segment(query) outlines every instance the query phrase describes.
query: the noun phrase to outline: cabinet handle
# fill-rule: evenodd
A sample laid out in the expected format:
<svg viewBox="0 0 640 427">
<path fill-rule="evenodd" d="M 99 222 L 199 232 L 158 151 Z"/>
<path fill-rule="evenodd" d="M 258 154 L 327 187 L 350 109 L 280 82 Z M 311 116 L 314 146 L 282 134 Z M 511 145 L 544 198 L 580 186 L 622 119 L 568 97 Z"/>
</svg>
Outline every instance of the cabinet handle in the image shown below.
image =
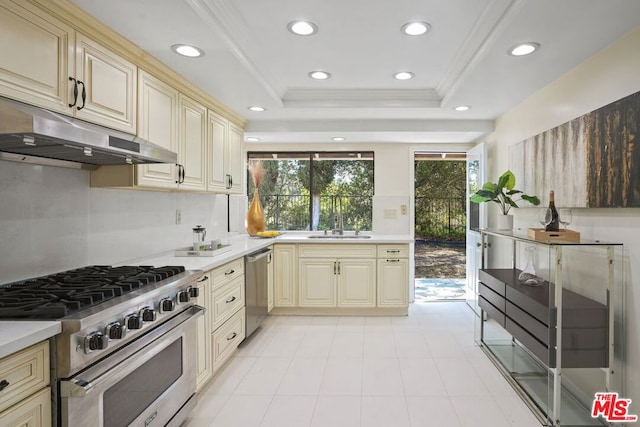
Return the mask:
<svg viewBox="0 0 640 427">
<path fill-rule="evenodd" d="M 338 275 L 342 274 L 341 273 L 341 263 L 339 262 L 337 262 L 338 268 Z"/>
<path fill-rule="evenodd" d="M 78 80 L 77 83 L 82 85 L 82 96 L 81 94 L 82 100 L 82 105 L 77 107 L 76 107 L 78 111 L 84 108 L 86 103 L 86 90 L 85 83 L 82 81 Z"/>
<path fill-rule="evenodd" d="M 391 262 L 395 263 L 396 262 L 400 262 L 400 260 L 398 259 L 387 259 L 386 262 Z"/>
<path fill-rule="evenodd" d="M 238 333 L 234 332 L 229 336 L 227 338 L 228 342 L 229 341 L 234 339 L 237 335 L 237 334 Z"/>
<path fill-rule="evenodd" d="M 202 277 L 202 278 L 196 281 L 199 283 L 203 282 L 207 280 L 208 280 L 208 275 L 207 277 L 206 275 Z"/>
<path fill-rule="evenodd" d="M 1 382 L 0 380 L 0 391 L 2 391 L 11 384 L 6 380 L 4 378 Z"/>
<path fill-rule="evenodd" d="M 233 176 L 231 175 L 229 175 L 229 188 L 230 190 L 233 186 Z"/>
<path fill-rule="evenodd" d="M 75 106 L 77 102 L 78 90 L 78 84 L 76 79 L 72 77 L 69 77 L 69 81 L 73 81 L 74 83 L 74 89 L 73 94 L 74 96 L 73 103 L 69 103 L 68 106 L 69 107 L 71 108 Z"/>
<path fill-rule="evenodd" d="M 334 262 L 334 270 L 333 268 L 334 272 L 334 275 L 338 274 L 337 273 L 337 262 Z"/>
<path fill-rule="evenodd" d="M 183 184 L 184 183 L 186 174 L 185 173 L 185 168 L 183 165 L 179 164 L 179 184 Z"/>
<path fill-rule="evenodd" d="M 393 254 L 398 253 L 400 253 L 400 250 L 387 250 L 387 253 Z"/>
<path fill-rule="evenodd" d="M 175 181 L 176 184 L 179 184 L 180 182 L 180 167 L 181 165 L 176 163 L 175 165 L 177 169 L 177 179 Z"/>
<path fill-rule="evenodd" d="M 236 270 L 231 269 L 233 270 L 228 271 L 224 273 L 226 275 L 224 276 L 229 275 L 230 275 L 236 272 L 234 271 Z"/>
<path fill-rule="evenodd" d="M 233 296 L 229 299 L 228 299 L 225 301 L 227 304 L 232 302 L 236 300 L 236 298 L 237 297 Z"/>
</svg>

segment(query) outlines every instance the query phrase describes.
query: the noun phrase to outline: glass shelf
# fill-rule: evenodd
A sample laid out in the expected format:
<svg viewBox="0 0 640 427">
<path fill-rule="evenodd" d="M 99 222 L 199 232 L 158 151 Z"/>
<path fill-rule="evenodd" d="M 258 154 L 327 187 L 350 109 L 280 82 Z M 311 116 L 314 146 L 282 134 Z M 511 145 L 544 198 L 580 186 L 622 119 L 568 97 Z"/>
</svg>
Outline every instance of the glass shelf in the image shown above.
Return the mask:
<svg viewBox="0 0 640 427">
<path fill-rule="evenodd" d="M 533 239 L 528 236 L 528 229 L 517 228 L 512 230 L 493 229 L 488 228 L 486 229 L 480 229 L 479 231 L 488 235 L 504 237 L 523 242 L 535 243 L 553 246 L 622 246 L 622 243 L 599 240 L 590 240 L 581 238 L 580 242 L 572 242 L 553 240 L 537 240 Z"/>
</svg>

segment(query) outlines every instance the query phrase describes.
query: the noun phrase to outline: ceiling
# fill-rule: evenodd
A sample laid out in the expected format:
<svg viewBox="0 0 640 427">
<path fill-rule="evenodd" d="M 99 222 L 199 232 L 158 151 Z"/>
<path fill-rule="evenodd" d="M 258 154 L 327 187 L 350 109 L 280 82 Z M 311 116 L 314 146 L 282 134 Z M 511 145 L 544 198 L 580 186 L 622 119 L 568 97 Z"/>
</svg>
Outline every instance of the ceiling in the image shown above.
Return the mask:
<svg viewBox="0 0 640 427">
<path fill-rule="evenodd" d="M 245 137 L 261 138 L 255 144 L 282 143 L 465 143 L 477 141 L 492 131 L 495 118 L 625 34 L 640 26 L 640 0 L 209 0 L 71 0 L 248 120 Z M 316 23 L 319 32 L 310 36 L 297 36 L 287 30 L 287 24 L 300 18 Z M 183 58 L 169 49 L 175 43 L 193 44 L 206 52 L 202 58 Z M 542 48 L 530 55 L 519 57 L 507 55 L 508 48 L 520 42 L 538 42 Z M 411 21 L 426 21 L 432 29 L 422 36 L 408 36 L 401 32 L 402 25 Z M 309 78 L 309 71 L 326 70 L 332 78 L 320 81 Z M 394 72 L 411 71 L 416 77 L 403 81 L 393 79 Z M 471 109 L 462 113 L 452 110 L 457 105 L 470 105 Z M 250 104 L 266 107 L 264 112 L 248 111 Z M 332 142 L 336 136 L 344 137 L 346 142 Z"/>
</svg>

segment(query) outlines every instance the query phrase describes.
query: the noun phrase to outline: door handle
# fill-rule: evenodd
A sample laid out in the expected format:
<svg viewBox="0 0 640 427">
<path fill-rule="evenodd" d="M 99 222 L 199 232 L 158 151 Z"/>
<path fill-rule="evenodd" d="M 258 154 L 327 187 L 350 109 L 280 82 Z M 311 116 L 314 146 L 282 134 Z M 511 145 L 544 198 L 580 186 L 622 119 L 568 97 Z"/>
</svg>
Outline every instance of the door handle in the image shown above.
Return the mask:
<svg viewBox="0 0 640 427">
<path fill-rule="evenodd" d="M 74 95 L 73 103 L 69 103 L 68 106 L 69 107 L 71 108 L 75 106 L 77 102 L 78 92 L 78 84 L 76 79 L 72 77 L 69 77 L 69 81 L 73 81 L 74 82 L 74 86 L 73 97 Z"/>
<path fill-rule="evenodd" d="M 82 104 L 83 105 L 76 107 L 78 111 L 84 108 L 86 103 L 86 90 L 85 83 L 82 81 L 78 80 L 77 83 L 82 85 L 82 94 L 81 96 L 82 100 Z"/>
</svg>

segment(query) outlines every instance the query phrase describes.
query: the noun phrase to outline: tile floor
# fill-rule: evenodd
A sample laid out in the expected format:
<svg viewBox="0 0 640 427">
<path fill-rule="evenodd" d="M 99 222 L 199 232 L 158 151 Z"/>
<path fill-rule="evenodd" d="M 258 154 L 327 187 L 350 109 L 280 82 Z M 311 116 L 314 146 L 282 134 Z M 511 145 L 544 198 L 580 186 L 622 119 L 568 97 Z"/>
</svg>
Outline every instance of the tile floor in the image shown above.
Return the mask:
<svg viewBox="0 0 640 427">
<path fill-rule="evenodd" d="M 464 302 L 412 303 L 408 317 L 356 317 L 272 316 L 247 342 L 243 343 L 232 360 L 198 395 L 198 405 L 182 427 L 290 427 L 415 427 L 419 426 L 536 427 L 541 425 L 478 347 L 473 344 L 474 315 Z"/>
</svg>

